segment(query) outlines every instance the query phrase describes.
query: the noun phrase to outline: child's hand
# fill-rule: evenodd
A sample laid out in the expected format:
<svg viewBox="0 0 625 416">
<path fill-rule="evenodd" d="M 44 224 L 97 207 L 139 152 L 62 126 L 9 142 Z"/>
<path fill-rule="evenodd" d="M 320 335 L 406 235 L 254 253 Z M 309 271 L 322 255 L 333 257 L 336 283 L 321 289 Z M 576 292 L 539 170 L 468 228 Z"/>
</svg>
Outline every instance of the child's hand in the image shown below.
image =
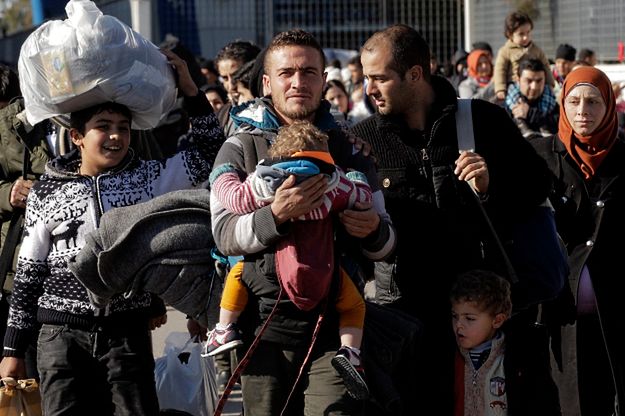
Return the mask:
<svg viewBox="0 0 625 416">
<path fill-rule="evenodd" d="M 498 91 L 496 94 L 497 99 L 501 101 L 503 101 L 504 100 L 506 95 L 505 92 L 506 91 Z"/>
<path fill-rule="evenodd" d="M 189 72 L 186 61 L 185 61 L 169 50 L 161 49 L 161 52 L 168 58 L 168 62 L 174 67 L 178 75 L 177 80 L 177 86 L 182 92 L 184 96 L 193 97 L 197 95 L 199 91 Z"/>
</svg>

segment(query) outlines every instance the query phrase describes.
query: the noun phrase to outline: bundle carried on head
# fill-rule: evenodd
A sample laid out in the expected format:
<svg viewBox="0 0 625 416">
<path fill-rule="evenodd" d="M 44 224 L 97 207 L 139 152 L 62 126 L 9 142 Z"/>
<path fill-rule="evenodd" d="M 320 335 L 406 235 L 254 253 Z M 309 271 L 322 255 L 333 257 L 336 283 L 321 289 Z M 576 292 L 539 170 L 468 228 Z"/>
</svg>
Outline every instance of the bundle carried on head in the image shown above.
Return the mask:
<svg viewBox="0 0 625 416">
<path fill-rule="evenodd" d="M 50 117 L 77 111 L 103 102 L 112 101 L 127 106 L 133 114 L 133 128 L 144 129 L 155 127 L 162 116 L 172 108 L 176 99 L 176 86 L 172 71 L 165 56 L 148 40 L 114 17 L 103 14 L 91 0 L 70 0 L 66 6 L 67 19 L 62 21 L 56 20 L 45 23 L 29 36 L 22 46 L 18 63 L 19 74 L 28 120 L 32 125 Z"/>
</svg>

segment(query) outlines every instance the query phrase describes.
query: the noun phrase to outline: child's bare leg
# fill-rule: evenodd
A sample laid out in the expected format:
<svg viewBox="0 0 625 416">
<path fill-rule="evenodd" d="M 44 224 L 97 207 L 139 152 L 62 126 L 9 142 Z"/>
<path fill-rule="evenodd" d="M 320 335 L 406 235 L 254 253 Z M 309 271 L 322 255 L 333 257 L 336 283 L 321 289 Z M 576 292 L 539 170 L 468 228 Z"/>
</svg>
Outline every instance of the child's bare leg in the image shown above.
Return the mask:
<svg viewBox="0 0 625 416">
<path fill-rule="evenodd" d="M 220 307 L 219 319 L 219 323 L 218 325 L 224 328 L 228 326 L 228 324 L 237 322 L 239 317 L 241 313 L 241 311 L 234 311 L 228 310 L 222 307 L 221 309 Z"/>
<path fill-rule="evenodd" d="M 362 340 L 363 332 L 362 328 L 352 327 L 344 327 L 339 329 L 339 333 L 341 342 L 341 345 L 350 347 L 351 348 L 359 350 L 361 346 Z M 221 315 L 220 317 L 220 323 L 221 321 Z"/>
</svg>

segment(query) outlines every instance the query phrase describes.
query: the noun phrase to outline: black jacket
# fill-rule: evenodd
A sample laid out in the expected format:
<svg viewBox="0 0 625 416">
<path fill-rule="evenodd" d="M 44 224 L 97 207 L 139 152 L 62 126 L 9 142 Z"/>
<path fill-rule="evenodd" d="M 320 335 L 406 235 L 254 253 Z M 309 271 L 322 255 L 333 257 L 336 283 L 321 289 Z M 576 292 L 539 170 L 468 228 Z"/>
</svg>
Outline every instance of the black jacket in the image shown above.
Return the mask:
<svg viewBox="0 0 625 416">
<path fill-rule="evenodd" d="M 432 83 L 436 96 L 426 132 L 410 131 L 402 119 L 377 114 L 353 127 L 353 132 L 371 144 L 378 163 L 378 177 L 384 194 L 387 209 L 398 232 L 398 242 L 393 261 L 376 263 L 377 300 L 382 303 L 392 303 L 422 319 L 427 326 L 428 318 L 442 312 L 446 315 L 449 310 L 447 299 L 453 277 L 458 273 L 478 266 L 483 267 L 482 243 L 485 239 L 484 225 L 474 197 L 466 184 L 459 181 L 453 172 L 458 154 L 455 114 L 456 108 L 455 92 L 448 82 L 438 77 L 432 77 Z M 537 205 L 547 197 L 550 186 L 549 174 L 544 162 L 523 138 L 504 110 L 497 106 L 481 100 L 473 100 L 472 107 L 476 152 L 485 158 L 490 178 L 487 207 L 494 217 L 509 217 L 529 206 Z"/>
<path fill-rule="evenodd" d="M 545 138 L 538 138 L 531 141 L 540 155 L 544 157 L 554 177 L 554 189 L 550 199 L 556 210 L 556 221 L 559 232 L 567 247 L 570 270 L 569 283 L 572 290 L 568 297 L 577 297 L 579 281 L 583 266 L 587 265 L 594 290 L 605 345 L 607 349 L 621 410 L 625 404 L 625 362 L 623 355 L 625 344 L 621 335 L 625 330 L 625 322 L 622 318 L 622 297 L 625 292 L 625 281 L 622 277 L 623 240 L 625 235 L 625 141 L 621 135 L 591 180 L 587 181 L 556 135 Z M 565 321 L 575 317 L 561 302 L 559 311 Z M 563 347 L 575 350 L 575 341 L 564 336 Z M 584 378 L 583 369 L 577 368 L 579 377 Z M 602 381 L 610 382 L 610 375 L 606 374 Z M 577 337 L 585 336 L 577 327 Z"/>
</svg>

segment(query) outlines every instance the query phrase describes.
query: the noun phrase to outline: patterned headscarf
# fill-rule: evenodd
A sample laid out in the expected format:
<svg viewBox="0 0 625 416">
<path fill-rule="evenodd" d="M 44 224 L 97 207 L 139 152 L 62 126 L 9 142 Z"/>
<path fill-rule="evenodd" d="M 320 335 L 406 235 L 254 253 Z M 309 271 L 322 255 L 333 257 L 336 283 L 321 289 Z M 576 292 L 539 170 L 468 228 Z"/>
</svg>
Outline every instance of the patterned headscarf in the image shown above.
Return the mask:
<svg viewBox="0 0 625 416">
<path fill-rule="evenodd" d="M 601 71 L 593 67 L 580 67 L 567 75 L 561 91 L 561 101 L 558 136 L 565 146 L 568 152 L 579 166 L 587 179 L 592 178 L 616 141 L 618 129 L 618 123 L 615 98 L 609 78 Z M 581 136 L 574 131 L 566 115 L 564 102 L 569 93 L 580 84 L 592 85 L 599 90 L 606 106 L 606 112 L 598 127 L 589 136 Z"/>
</svg>

